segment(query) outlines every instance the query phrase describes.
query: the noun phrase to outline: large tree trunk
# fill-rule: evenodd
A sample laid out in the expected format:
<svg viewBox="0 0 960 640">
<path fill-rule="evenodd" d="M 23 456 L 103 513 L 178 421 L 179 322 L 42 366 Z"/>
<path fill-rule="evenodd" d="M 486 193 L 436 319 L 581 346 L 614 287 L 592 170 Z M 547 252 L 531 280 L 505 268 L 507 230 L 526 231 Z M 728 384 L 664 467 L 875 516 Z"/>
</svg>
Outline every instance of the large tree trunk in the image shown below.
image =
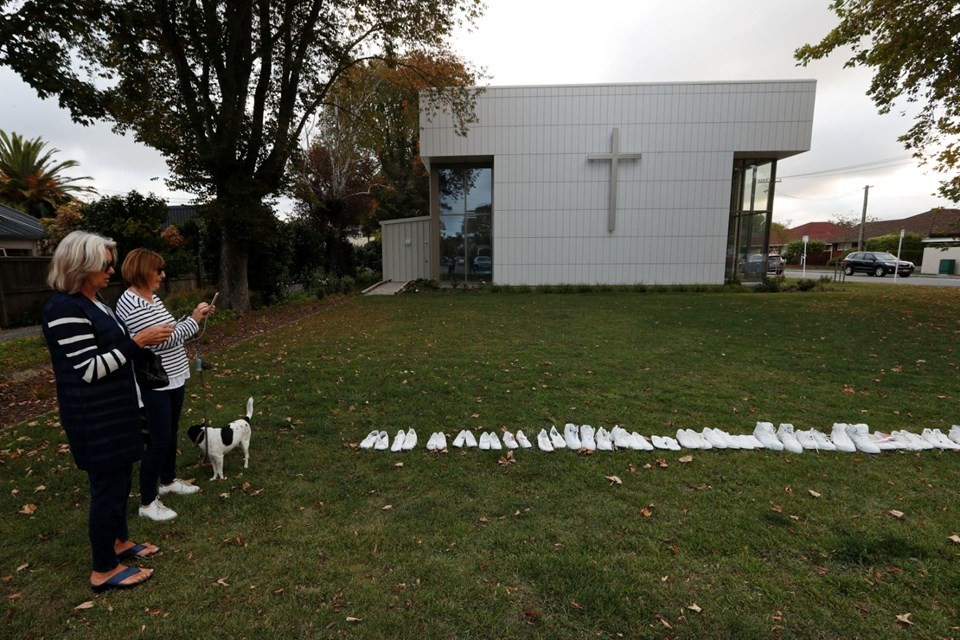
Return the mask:
<svg viewBox="0 0 960 640">
<path fill-rule="evenodd" d="M 250 301 L 248 285 L 248 251 L 246 247 L 232 240 L 225 233 L 222 240 L 220 259 L 219 296 L 218 305 L 228 309 L 235 309 L 245 312 L 250 310 Z"/>
</svg>

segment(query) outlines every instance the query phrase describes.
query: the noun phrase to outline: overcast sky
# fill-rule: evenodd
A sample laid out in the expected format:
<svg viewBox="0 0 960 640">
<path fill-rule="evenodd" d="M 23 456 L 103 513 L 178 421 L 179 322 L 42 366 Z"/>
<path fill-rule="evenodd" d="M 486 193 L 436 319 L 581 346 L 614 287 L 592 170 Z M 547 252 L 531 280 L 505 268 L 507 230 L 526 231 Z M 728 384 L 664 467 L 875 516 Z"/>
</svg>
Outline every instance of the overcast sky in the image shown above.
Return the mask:
<svg viewBox="0 0 960 640">
<path fill-rule="evenodd" d="M 769 0 L 747 4 L 730 0 L 594 0 L 573 4 L 547 0 L 487 0 L 488 10 L 473 32 L 456 34 L 452 48 L 487 71 L 489 85 L 513 85 L 779 79 L 812 78 L 818 81 L 811 151 L 780 162 L 774 219 L 789 226 L 829 219 L 835 214 L 860 216 L 865 185 L 871 185 L 867 215 L 880 219 L 896 219 L 952 204 L 933 195 L 937 185 L 936 173 L 918 166 L 896 138 L 909 128 L 911 120 L 899 115 L 900 109 L 881 117 L 866 94 L 870 71 L 842 68 L 846 58 L 840 56 L 802 68 L 794 64 L 792 52 L 804 43 L 819 41 L 836 23 L 836 17 L 827 10 L 828 0 Z M 76 159 L 81 166 L 69 175 L 87 175 L 102 195 L 123 194 L 134 189 L 168 198 L 173 205 L 189 202 L 189 194 L 169 192 L 163 182 L 168 172 L 161 157 L 152 150 L 113 133 L 108 125 L 85 127 L 74 124 L 54 100 L 42 101 L 8 69 L 0 69 L 0 128 L 31 138 L 39 136 L 59 150 L 57 160 Z M 822 173 L 882 161 L 881 168 L 791 178 L 800 174 Z"/>
</svg>

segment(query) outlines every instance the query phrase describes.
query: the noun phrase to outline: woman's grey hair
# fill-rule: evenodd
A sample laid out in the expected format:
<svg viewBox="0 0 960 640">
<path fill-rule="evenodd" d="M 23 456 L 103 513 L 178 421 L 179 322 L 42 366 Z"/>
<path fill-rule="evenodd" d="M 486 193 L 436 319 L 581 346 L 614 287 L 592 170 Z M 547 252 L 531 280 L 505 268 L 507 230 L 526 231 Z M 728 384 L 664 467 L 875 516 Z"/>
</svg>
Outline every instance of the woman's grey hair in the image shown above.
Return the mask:
<svg viewBox="0 0 960 640">
<path fill-rule="evenodd" d="M 62 240 L 54 252 L 48 272 L 47 281 L 50 287 L 57 291 L 70 294 L 78 292 L 89 274 L 103 270 L 104 252 L 109 250 L 113 264 L 117 259 L 116 244 L 113 240 L 93 233 L 81 231 L 73 231 Z"/>
</svg>

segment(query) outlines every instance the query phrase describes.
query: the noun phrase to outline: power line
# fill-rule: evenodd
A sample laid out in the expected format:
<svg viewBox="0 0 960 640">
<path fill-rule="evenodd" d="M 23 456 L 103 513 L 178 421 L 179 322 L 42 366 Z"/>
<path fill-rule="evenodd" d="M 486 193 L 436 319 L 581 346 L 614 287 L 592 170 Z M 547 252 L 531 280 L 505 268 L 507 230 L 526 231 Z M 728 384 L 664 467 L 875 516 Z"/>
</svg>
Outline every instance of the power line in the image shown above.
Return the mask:
<svg viewBox="0 0 960 640">
<path fill-rule="evenodd" d="M 817 171 L 778 177 L 783 179 L 815 177 L 833 175 L 838 175 L 846 173 L 861 172 L 877 170 L 910 163 L 914 160 L 912 156 L 899 156 L 874 161 Z"/>
</svg>

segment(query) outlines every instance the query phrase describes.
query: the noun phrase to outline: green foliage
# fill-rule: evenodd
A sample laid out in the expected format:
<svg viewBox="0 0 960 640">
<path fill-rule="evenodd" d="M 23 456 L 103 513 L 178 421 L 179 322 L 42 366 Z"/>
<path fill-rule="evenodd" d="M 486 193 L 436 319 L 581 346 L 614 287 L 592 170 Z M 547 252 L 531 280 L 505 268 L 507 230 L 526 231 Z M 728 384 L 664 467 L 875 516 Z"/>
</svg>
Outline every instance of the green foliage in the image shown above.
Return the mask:
<svg viewBox="0 0 960 640">
<path fill-rule="evenodd" d="M 803 255 L 804 247 L 803 241 L 790 241 L 784 248 L 784 256 L 786 261 L 790 264 L 799 264 Z M 812 240 L 807 243 L 807 256 L 820 254 L 826 251 L 827 247 L 825 242 L 818 240 Z"/>
<path fill-rule="evenodd" d="M 900 233 L 894 233 L 868 238 L 864 244 L 867 251 L 887 251 L 897 256 L 899 248 L 901 259 L 911 261 L 918 265 L 922 262 L 924 248 L 923 237 L 920 233 L 912 232 L 905 232 L 901 247 Z"/>
<path fill-rule="evenodd" d="M 0 129 L 0 203 L 30 214 L 38 218 L 55 216 L 57 207 L 71 201 L 75 193 L 91 193 L 93 189 L 75 183 L 91 179 L 87 176 L 70 178 L 62 174 L 65 170 L 77 167 L 79 163 L 72 160 L 55 163 L 53 157 L 59 149 L 46 149 L 47 144 L 38 137 L 28 141 L 14 131 L 9 135 Z"/>
<path fill-rule="evenodd" d="M 118 264 L 122 262 L 127 253 L 136 248 L 143 248 L 163 253 L 164 247 L 161 234 L 165 226 L 167 211 L 167 204 L 154 194 L 144 196 L 136 191 L 132 191 L 124 196 L 108 196 L 83 206 L 80 228 L 112 238 L 118 245 Z"/>
<path fill-rule="evenodd" d="M 938 192 L 953 202 L 960 200 L 960 87 L 956 80 L 960 75 L 960 58 L 957 54 L 957 42 L 960 32 L 956 1 L 951 0 L 833 0 L 829 6 L 841 22 L 817 44 L 801 46 L 794 55 L 803 66 L 837 52 L 852 52 L 845 66 L 871 68 L 874 73 L 868 93 L 881 113 L 888 113 L 899 100 L 917 106 L 912 127 L 898 139 L 919 158 L 929 153 L 938 172 L 945 175 Z"/>
</svg>

